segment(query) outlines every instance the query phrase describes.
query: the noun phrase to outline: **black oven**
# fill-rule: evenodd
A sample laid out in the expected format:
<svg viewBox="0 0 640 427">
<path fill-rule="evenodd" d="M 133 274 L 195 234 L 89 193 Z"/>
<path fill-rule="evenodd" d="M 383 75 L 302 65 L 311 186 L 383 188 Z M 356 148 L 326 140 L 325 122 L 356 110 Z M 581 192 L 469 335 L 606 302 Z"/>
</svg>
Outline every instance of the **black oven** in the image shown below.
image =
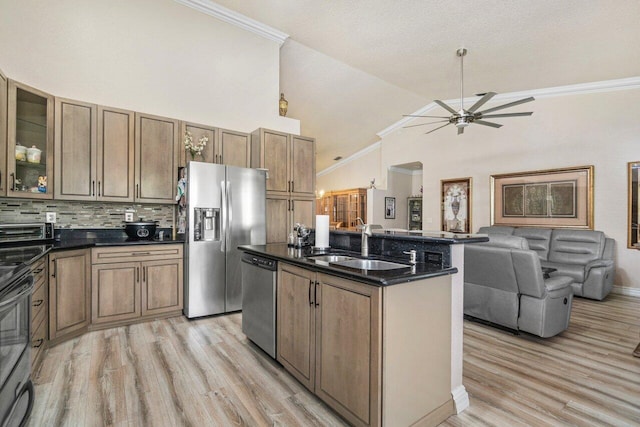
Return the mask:
<svg viewBox="0 0 640 427">
<path fill-rule="evenodd" d="M 30 379 L 31 362 L 30 353 L 30 321 L 31 295 L 33 291 L 33 276 L 28 266 L 22 263 L 12 265 L 0 265 L 0 426 L 4 427 L 25 425 L 33 405 L 34 393 L 33 386 Z"/>
</svg>

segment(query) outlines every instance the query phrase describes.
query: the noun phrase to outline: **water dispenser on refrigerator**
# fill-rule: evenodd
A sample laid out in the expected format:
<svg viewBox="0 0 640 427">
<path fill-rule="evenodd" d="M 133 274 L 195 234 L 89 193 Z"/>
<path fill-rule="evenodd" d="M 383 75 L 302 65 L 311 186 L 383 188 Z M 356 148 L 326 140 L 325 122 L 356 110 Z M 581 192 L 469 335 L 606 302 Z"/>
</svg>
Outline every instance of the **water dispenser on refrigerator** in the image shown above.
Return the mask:
<svg viewBox="0 0 640 427">
<path fill-rule="evenodd" d="M 220 208 L 194 208 L 194 241 L 216 241 L 220 240 Z"/>
</svg>

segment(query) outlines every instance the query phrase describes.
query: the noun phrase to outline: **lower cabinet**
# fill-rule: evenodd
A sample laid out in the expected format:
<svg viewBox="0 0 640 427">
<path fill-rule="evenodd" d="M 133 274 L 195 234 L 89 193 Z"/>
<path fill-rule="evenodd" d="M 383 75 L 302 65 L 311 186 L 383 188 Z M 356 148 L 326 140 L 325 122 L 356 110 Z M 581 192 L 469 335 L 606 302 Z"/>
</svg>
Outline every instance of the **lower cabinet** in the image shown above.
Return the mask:
<svg viewBox="0 0 640 427">
<path fill-rule="evenodd" d="M 53 252 L 49 256 L 49 338 L 56 341 L 80 334 L 83 330 L 87 329 L 91 319 L 90 312 L 91 255 L 88 249 Z"/>
<path fill-rule="evenodd" d="M 278 280 L 278 328 L 278 361 L 298 380 L 354 425 L 379 425 L 381 414 L 379 399 L 381 371 L 381 288 L 355 282 L 281 263 Z"/>
<path fill-rule="evenodd" d="M 130 246 L 122 247 L 94 248 L 92 252 L 92 323 L 98 325 L 126 322 L 148 317 L 161 316 L 180 313 L 183 307 L 183 272 L 182 245 L 162 244 L 164 245 L 145 245 L 134 248 Z"/>
<path fill-rule="evenodd" d="M 34 277 L 34 291 L 32 295 L 31 320 L 31 358 L 32 370 L 36 369 L 40 362 L 44 348 L 46 347 L 48 339 L 48 327 L 49 323 L 48 314 L 48 289 L 47 262 L 45 257 L 35 262 L 31 267 L 31 271 Z"/>
</svg>

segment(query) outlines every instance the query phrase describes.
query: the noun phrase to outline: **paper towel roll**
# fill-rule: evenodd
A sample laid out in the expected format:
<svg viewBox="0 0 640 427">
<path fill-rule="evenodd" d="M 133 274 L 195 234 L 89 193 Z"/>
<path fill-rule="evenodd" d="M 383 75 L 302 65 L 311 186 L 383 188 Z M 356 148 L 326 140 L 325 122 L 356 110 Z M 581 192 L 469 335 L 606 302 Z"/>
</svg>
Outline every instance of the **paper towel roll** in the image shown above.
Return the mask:
<svg viewBox="0 0 640 427">
<path fill-rule="evenodd" d="M 315 247 L 322 248 L 329 248 L 329 215 L 316 215 L 315 243 Z"/>
</svg>

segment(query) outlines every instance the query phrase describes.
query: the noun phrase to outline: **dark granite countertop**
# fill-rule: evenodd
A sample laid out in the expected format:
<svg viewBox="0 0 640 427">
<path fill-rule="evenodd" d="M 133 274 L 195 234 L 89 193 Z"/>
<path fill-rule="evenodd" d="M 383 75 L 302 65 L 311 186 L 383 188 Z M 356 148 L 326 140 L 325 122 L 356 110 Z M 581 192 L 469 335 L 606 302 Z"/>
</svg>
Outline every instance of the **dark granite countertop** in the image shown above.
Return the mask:
<svg viewBox="0 0 640 427">
<path fill-rule="evenodd" d="M 387 270 L 365 270 L 352 268 L 326 263 L 318 263 L 306 258 L 313 254 L 311 248 L 298 249 L 290 248 L 285 244 L 268 244 L 266 245 L 245 245 L 239 246 L 239 250 L 300 266 L 307 269 L 365 283 L 376 286 L 387 286 L 445 275 L 458 273 L 456 268 L 443 268 L 425 263 L 421 263 L 401 269 Z M 366 259 L 379 259 L 406 264 L 406 259 L 400 260 L 388 257 L 383 257 L 372 255 Z M 332 254 L 340 253 L 358 258 L 362 258 L 359 253 L 342 250 L 331 250 Z"/>
<path fill-rule="evenodd" d="M 437 231 L 431 231 L 417 230 L 413 231 L 384 229 L 373 229 L 373 237 L 378 237 L 390 240 L 418 240 L 432 243 L 459 244 L 485 242 L 489 240 L 487 235 L 481 234 L 466 234 Z M 352 231 L 332 230 L 330 233 L 350 235 L 355 234 L 361 236 L 361 231 Z"/>
<path fill-rule="evenodd" d="M 115 246 L 141 245 L 160 244 L 180 244 L 184 243 L 184 239 L 179 239 L 165 238 L 161 240 L 157 238 L 150 240 L 131 240 L 125 236 L 123 237 L 97 237 L 75 238 L 66 238 L 54 241 L 53 249 L 57 250 L 78 249 L 94 247 Z"/>
</svg>

